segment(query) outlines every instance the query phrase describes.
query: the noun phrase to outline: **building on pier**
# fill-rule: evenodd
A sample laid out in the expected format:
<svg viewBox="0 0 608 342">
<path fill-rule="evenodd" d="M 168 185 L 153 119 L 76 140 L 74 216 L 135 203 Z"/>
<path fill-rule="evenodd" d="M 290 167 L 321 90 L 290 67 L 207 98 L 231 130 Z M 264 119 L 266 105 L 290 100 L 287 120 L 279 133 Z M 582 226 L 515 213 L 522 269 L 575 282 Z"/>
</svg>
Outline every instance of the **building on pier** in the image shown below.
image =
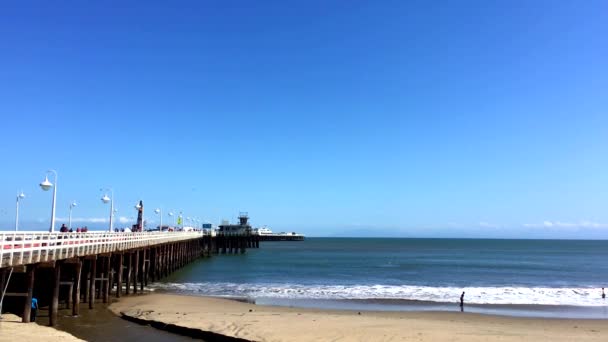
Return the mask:
<svg viewBox="0 0 608 342">
<path fill-rule="evenodd" d="M 248 222 L 249 218 L 247 212 L 241 212 L 238 218 L 240 223 L 236 224 L 231 224 L 225 221 L 217 227 L 220 234 L 240 234 L 251 235 L 252 231 L 252 227 Z"/>
</svg>

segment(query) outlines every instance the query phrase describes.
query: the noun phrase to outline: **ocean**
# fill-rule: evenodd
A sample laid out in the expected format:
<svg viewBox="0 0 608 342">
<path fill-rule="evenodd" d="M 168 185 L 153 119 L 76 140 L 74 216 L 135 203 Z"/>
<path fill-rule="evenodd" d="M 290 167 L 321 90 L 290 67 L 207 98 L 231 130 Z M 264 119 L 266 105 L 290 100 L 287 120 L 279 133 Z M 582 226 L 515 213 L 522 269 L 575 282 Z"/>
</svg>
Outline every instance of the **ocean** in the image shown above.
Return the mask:
<svg viewBox="0 0 608 342">
<path fill-rule="evenodd" d="M 608 302 L 601 297 L 601 288 L 608 285 L 608 241 L 556 240 L 444 239 L 371 238 L 309 238 L 301 242 L 262 242 L 259 249 L 249 249 L 243 255 L 225 255 L 202 259 L 185 267 L 162 281 L 152 284 L 151 289 L 177 293 L 245 299 L 258 304 L 360 310 L 409 311 L 413 310 L 460 311 L 458 302 L 461 292 L 465 292 L 465 311 L 481 313 L 523 316 L 583 318 L 608 318 Z"/>
</svg>

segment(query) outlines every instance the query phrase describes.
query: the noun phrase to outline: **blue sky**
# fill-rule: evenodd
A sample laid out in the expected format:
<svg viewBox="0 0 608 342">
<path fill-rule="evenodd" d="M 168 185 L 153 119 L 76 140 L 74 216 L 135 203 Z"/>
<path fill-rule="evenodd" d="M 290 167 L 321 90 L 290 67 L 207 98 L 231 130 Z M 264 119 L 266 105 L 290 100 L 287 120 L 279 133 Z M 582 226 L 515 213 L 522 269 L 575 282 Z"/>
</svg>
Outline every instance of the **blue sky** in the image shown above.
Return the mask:
<svg viewBox="0 0 608 342">
<path fill-rule="evenodd" d="M 0 222 L 8 231 L 14 228 L 15 194 L 22 189 L 27 196 L 21 203 L 21 228 L 41 230 L 48 229 L 51 195 L 38 189 L 47 168 L 58 170 L 57 224 L 65 223 L 71 199 L 79 203 L 72 216 L 90 227 L 106 227 L 110 209 L 100 201 L 100 187 L 113 187 L 118 218 L 125 222 L 136 216 L 132 205 L 143 198 L 148 220 L 158 220 L 152 209 L 178 210 L 214 223 L 247 210 L 255 225 L 267 225 L 276 231 L 300 231 L 310 235 L 608 238 L 608 17 L 606 1 L 185 1 L 92 2 L 4 2 L 0 6 L 0 121 L 0 158 Z"/>
</svg>

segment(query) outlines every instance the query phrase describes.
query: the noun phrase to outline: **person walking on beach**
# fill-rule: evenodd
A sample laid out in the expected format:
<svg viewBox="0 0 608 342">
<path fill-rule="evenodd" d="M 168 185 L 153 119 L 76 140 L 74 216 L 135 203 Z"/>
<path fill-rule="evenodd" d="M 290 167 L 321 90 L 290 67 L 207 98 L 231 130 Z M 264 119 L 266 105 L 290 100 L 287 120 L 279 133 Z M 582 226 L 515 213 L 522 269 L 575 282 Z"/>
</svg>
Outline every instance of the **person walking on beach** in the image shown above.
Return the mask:
<svg viewBox="0 0 608 342">
<path fill-rule="evenodd" d="M 460 307 L 462 313 L 464 306 L 464 298 L 465 292 L 463 291 L 460 297 Z"/>
<path fill-rule="evenodd" d="M 30 322 L 35 322 L 37 315 L 38 307 L 38 303 L 37 298 L 33 297 L 31 303 Z"/>
<path fill-rule="evenodd" d="M 602 289 L 602 298 L 605 299 L 606 297 L 605 292 L 603 287 Z"/>
</svg>

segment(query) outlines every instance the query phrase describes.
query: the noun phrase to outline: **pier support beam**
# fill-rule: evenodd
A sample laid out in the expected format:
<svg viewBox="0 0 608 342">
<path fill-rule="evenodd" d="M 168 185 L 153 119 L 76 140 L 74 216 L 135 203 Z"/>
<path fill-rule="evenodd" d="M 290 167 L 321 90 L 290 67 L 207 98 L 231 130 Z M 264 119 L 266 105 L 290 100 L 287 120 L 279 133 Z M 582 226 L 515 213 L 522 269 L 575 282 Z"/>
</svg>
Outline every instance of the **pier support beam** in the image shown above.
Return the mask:
<svg viewBox="0 0 608 342">
<path fill-rule="evenodd" d="M 82 303 L 88 303 L 89 291 L 90 287 L 89 286 L 90 272 L 91 266 L 91 262 L 85 258 L 84 260 L 83 258 L 83 265 L 84 271 L 83 269 L 84 277 L 83 281 L 84 285 L 84 293 L 82 297 Z"/>
<path fill-rule="evenodd" d="M 80 302 L 80 296 L 81 288 L 80 286 L 81 282 L 82 264 L 84 263 L 80 260 L 74 264 L 74 282 L 72 296 L 72 316 L 79 316 Z"/>
<path fill-rule="evenodd" d="M 149 252 L 146 251 L 146 249 L 142 249 L 142 272 L 140 288 L 141 292 L 143 292 L 144 288 L 147 284 L 148 272 L 149 264 L 149 260 L 146 259 L 149 258 Z"/>
<path fill-rule="evenodd" d="M 118 264 L 116 278 L 117 278 L 117 282 L 116 297 L 119 298 L 121 297 L 122 291 L 123 268 L 123 255 L 121 252 L 118 256 Z"/>
<path fill-rule="evenodd" d="M 97 262 L 96 257 L 96 256 L 90 260 L 90 269 L 89 290 L 88 297 L 89 305 L 89 309 L 93 309 L 94 307 L 95 295 L 95 286 L 96 270 L 96 266 Z"/>
<path fill-rule="evenodd" d="M 59 295 L 59 291 L 61 271 L 61 264 L 63 264 L 59 261 L 55 263 L 54 269 L 52 295 L 51 301 L 49 307 L 49 326 L 56 326 L 57 322 Z"/>
<path fill-rule="evenodd" d="M 104 267 L 103 267 L 106 280 L 102 281 L 102 301 L 103 303 L 107 303 L 109 298 L 110 286 L 110 282 L 111 276 L 110 278 L 111 270 L 111 255 L 110 255 L 103 259 Z"/>
<path fill-rule="evenodd" d="M 127 253 L 127 272 L 126 279 L 125 294 L 128 295 L 130 294 L 131 279 L 132 273 L 132 253 Z"/>
<path fill-rule="evenodd" d="M 73 281 L 69 281 L 65 282 L 60 282 L 60 285 L 64 285 L 68 286 L 68 293 L 65 302 L 65 309 L 68 309 L 68 311 L 71 307 L 72 296 L 73 290 Z"/>
<path fill-rule="evenodd" d="M 134 254 L 134 263 L 133 261 L 134 266 L 133 285 L 133 292 L 135 295 L 138 291 L 138 286 L 137 281 L 138 283 L 138 279 L 139 271 L 138 273 L 139 267 L 139 252 L 137 249 Z"/>
<path fill-rule="evenodd" d="M 26 276 L 27 296 L 24 304 L 24 308 L 22 316 L 22 323 L 30 323 L 31 305 L 33 296 L 33 292 L 35 276 L 36 265 L 32 264 L 27 266 L 26 271 Z"/>
</svg>

